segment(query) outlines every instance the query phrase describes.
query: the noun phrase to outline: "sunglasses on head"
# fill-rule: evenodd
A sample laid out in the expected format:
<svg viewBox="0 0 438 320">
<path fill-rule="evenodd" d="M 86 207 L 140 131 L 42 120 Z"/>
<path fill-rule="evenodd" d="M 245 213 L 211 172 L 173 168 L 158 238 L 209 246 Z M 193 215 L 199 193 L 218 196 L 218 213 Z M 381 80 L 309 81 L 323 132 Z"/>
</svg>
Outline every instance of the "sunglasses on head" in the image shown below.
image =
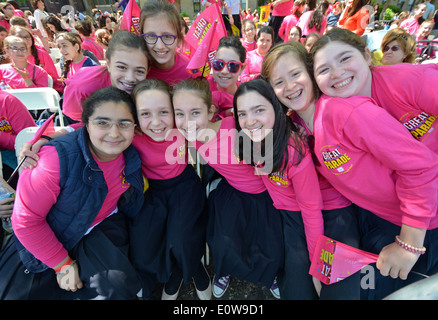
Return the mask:
<svg viewBox="0 0 438 320">
<path fill-rule="evenodd" d="M 221 71 L 227 66 L 229 72 L 232 73 L 238 73 L 242 65 L 242 63 L 237 61 L 232 61 L 226 62 L 222 60 L 218 59 L 214 59 L 212 63 L 212 66 L 215 71 Z"/>
</svg>

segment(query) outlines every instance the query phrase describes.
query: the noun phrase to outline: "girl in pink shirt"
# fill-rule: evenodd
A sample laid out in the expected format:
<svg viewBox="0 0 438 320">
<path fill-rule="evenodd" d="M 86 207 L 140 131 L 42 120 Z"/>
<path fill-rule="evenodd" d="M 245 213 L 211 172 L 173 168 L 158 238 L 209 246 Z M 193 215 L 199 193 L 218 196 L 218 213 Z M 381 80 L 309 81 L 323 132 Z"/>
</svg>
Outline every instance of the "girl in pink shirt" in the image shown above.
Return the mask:
<svg viewBox="0 0 438 320">
<path fill-rule="evenodd" d="M 91 21 L 86 19 L 76 21 L 75 26 L 75 30 L 78 32 L 82 39 L 82 48 L 91 51 L 96 56 L 98 60 L 104 60 L 105 58 L 103 50 L 98 44 L 94 36 L 94 29 Z"/>
<path fill-rule="evenodd" d="M 12 64 L 8 65 L 2 65 L 0 69 L 0 78 L 13 89 L 25 88 L 46 87 L 48 86 L 48 75 L 46 71 L 40 67 L 29 63 L 27 60 L 30 54 L 26 44 L 23 39 L 13 36 L 8 36 L 4 41 L 6 52 L 12 59 Z"/>
<path fill-rule="evenodd" d="M 283 21 L 278 32 L 279 36 L 283 38 L 284 42 L 288 42 L 289 40 L 289 34 L 290 30 L 293 26 L 297 25 L 299 19 L 305 7 L 305 2 L 301 0 L 298 0 L 294 2 L 294 6 L 292 10 L 292 13 L 286 16 Z"/>
<path fill-rule="evenodd" d="M 65 80 L 66 85 L 63 100 L 63 113 L 74 121 L 79 121 L 81 117 L 82 109 L 81 105 L 83 100 L 96 90 L 108 86 L 113 86 L 129 93 L 133 90 L 135 84 L 145 79 L 147 75 L 149 63 L 147 49 L 145 43 L 141 37 L 133 33 L 126 31 L 119 31 L 112 38 L 105 56 L 107 60 L 106 66 L 95 66 L 80 69 L 75 76 Z"/>
<path fill-rule="evenodd" d="M 437 208 L 437 155 L 410 137 L 407 131 L 382 109 L 378 107 L 372 99 L 358 96 L 346 99 L 328 97 L 324 96 L 317 101 L 317 89 L 309 72 L 310 66 L 304 63 L 309 60 L 303 48 L 298 48 L 302 54 L 281 56 L 276 66 L 276 72 L 282 76 L 272 77 L 272 83 L 279 99 L 289 108 L 294 110 L 313 133 L 315 138 L 314 149 L 315 155 L 320 164 L 317 169 L 336 189 L 358 206 L 358 217 L 361 234 L 361 249 L 379 254 L 377 267 L 382 275 L 390 274 L 392 278 L 406 279 L 411 269 L 428 275 L 429 268 L 437 263 L 438 257 L 432 252 L 422 256 L 423 246 L 432 245 L 430 238 L 436 233 L 438 222 L 436 214 Z M 358 50 L 354 51 L 350 45 L 333 40 L 319 47 L 314 59 L 314 70 L 316 80 L 323 91 L 329 87 L 333 89 L 354 87 L 357 81 L 370 81 L 367 73 L 359 72 L 361 54 Z M 399 285 L 391 279 L 376 276 L 376 290 L 370 290 L 364 293 L 377 299 L 384 297 Z M 327 88 L 321 81 L 326 77 L 332 81 Z M 416 248 L 411 250 L 405 249 L 403 242 Z M 343 80 L 337 79 L 341 75 L 347 78 Z M 291 71 L 293 78 L 286 78 Z M 344 65 L 344 70 L 336 64 Z M 337 31 L 331 30 L 327 35 Z"/>
<path fill-rule="evenodd" d="M 133 299 L 140 288 L 135 270 L 129 261 L 127 245 L 128 241 L 127 219 L 135 217 L 143 201 L 143 185 L 139 156 L 130 144 L 134 136 L 135 118 L 135 106 L 130 96 L 124 92 L 114 88 L 105 88 L 96 92 L 85 101 L 83 117 L 84 127 L 76 132 L 58 139 L 40 150 L 40 160 L 38 166 L 31 170 L 23 170 L 20 177 L 12 220 L 15 237 L 10 239 L 6 249 L 8 253 L 1 258 L 8 259 L 8 270 L 2 270 L 2 280 L 0 284 L 0 298 L 8 299 Z M 15 257 L 23 259 L 22 263 Z M 125 198 L 125 192 L 130 196 Z"/>
<path fill-rule="evenodd" d="M 275 43 L 281 42 L 282 39 L 279 37 L 278 32 L 285 17 L 289 15 L 294 5 L 294 1 L 292 0 L 275 0 L 275 1 L 271 3 L 272 13 L 272 15 L 269 24 L 273 29 L 276 38 L 274 39 Z"/>
<path fill-rule="evenodd" d="M 280 215 L 273 205 L 262 179 L 256 173 L 253 167 L 240 160 L 235 152 L 236 129 L 233 117 L 228 117 L 214 122 L 210 121 L 214 116 L 214 109 L 208 83 L 205 79 L 188 79 L 178 83 L 174 88 L 173 99 L 176 126 L 191 144 L 195 146 L 203 161 L 219 175 L 223 177 L 215 189 L 211 191 L 211 186 L 208 197 L 209 219 L 207 230 L 207 239 L 215 265 L 216 274 L 213 281 L 213 293 L 215 297 L 220 297 L 225 293 L 230 281 L 230 275 L 255 283 L 261 283 L 268 287 L 278 296 L 278 290 L 275 278 L 282 268 L 284 259 L 284 248 Z M 206 184 L 212 181 L 207 179 Z"/>
<path fill-rule="evenodd" d="M 278 280 L 282 299 L 316 299 L 317 297 L 311 277 L 308 273 L 319 235 L 324 234 L 323 217 L 321 212 L 322 206 L 322 199 L 318 179 L 311 155 L 303 142 L 298 129 L 286 115 L 271 86 L 265 80 L 257 79 L 241 85 L 235 95 L 234 113 L 236 117 L 236 127 L 239 132 L 243 129 L 243 142 L 238 146 L 247 162 L 251 163 L 259 170 L 263 181 L 273 201 L 275 207 L 280 210 L 283 223 L 283 232 L 285 239 L 285 264 Z M 272 144 L 269 155 L 265 157 L 264 163 L 258 165 L 257 160 L 247 156 L 268 146 Z M 252 153 L 245 149 L 245 143 L 250 146 L 253 141 Z"/>
<path fill-rule="evenodd" d="M 163 300 L 176 300 L 183 281 L 189 282 L 193 279 L 198 297 L 202 300 L 211 300 L 211 285 L 209 276 L 201 261 L 205 248 L 205 234 L 207 219 L 205 190 L 192 165 L 188 163 L 188 152 L 185 138 L 174 127 L 174 117 L 170 94 L 170 87 L 166 82 L 156 79 L 146 79 L 136 85 L 132 93 L 136 103 L 141 132 L 135 136 L 133 143 L 140 155 L 144 177 L 148 179 L 149 187 L 145 194 L 144 206 L 130 228 L 131 240 L 131 256 L 142 281 L 144 297 L 149 297 L 153 292 L 156 282 L 165 283 L 161 298 Z"/>
<path fill-rule="evenodd" d="M 308 113 L 312 113 L 311 97 L 301 100 L 302 87 L 307 79 L 302 77 L 306 75 L 304 66 L 297 65 L 297 59 L 302 56 L 305 58 L 307 54 L 305 49 L 301 43 L 290 43 L 278 45 L 267 55 L 263 65 L 262 74 L 269 82 L 273 87 L 276 94 L 282 103 L 291 108 L 293 105 L 291 101 L 301 101 L 300 106 L 288 111 L 294 122 L 298 123 L 302 128 L 302 133 L 307 135 L 310 152 L 315 141 L 313 137 L 313 127 L 311 122 L 305 122 L 301 119 Z M 354 208 L 349 200 L 347 199 L 328 182 L 322 175 L 318 174 L 319 183 L 317 192 L 321 193 L 323 203 L 322 207 L 325 235 L 354 247 L 359 247 L 360 238 L 357 220 Z M 360 299 L 360 274 L 355 274 L 334 285 L 327 286 L 323 285 L 320 291 L 320 299 Z M 296 92 L 285 99 L 281 96 L 283 89 L 296 87 L 301 88 Z M 320 164 L 312 155 L 315 164 Z M 313 92 L 311 88 L 307 90 Z"/>
<path fill-rule="evenodd" d="M 304 38 L 308 35 L 315 32 L 319 34 L 320 36 L 324 34 L 327 26 L 327 21 L 326 12 L 328 8 L 329 4 L 327 1 L 321 1 L 318 6 L 315 10 L 308 11 L 302 14 L 297 24 L 301 28 L 302 32 L 302 38 Z"/>
<path fill-rule="evenodd" d="M 76 72 L 83 67 L 93 66 L 97 64 L 90 58 L 84 55 L 82 51 L 82 47 L 80 39 L 72 33 L 68 32 L 64 32 L 57 35 L 56 39 L 56 43 L 61 53 L 65 57 L 64 67 L 62 71 L 61 79 L 64 81 L 65 79 L 73 77 Z"/>
<path fill-rule="evenodd" d="M 246 51 L 237 37 L 223 37 L 219 42 L 215 57 L 212 64 L 212 74 L 207 77 L 213 97 L 213 103 L 216 109 L 215 112 L 219 118 L 229 116 L 232 114 L 232 102 L 234 94 L 240 84 L 239 78 L 245 67 Z M 215 117 L 211 120 L 215 121 L 217 117 Z"/>
<path fill-rule="evenodd" d="M 272 28 L 268 26 L 262 26 L 259 30 L 257 36 L 257 49 L 247 52 L 245 63 L 245 68 L 242 72 L 240 78 L 241 82 L 245 82 L 258 77 L 260 75 L 263 59 L 273 44 L 274 34 Z"/>
<path fill-rule="evenodd" d="M 246 50 L 248 52 L 256 49 L 257 48 L 256 35 L 257 28 L 255 22 L 249 19 L 244 19 L 242 22 L 242 36 L 241 41 L 243 46 Z"/>
<path fill-rule="evenodd" d="M 403 29 L 408 33 L 414 36 L 418 30 L 420 26 L 419 22 L 418 21 L 424 14 L 426 10 L 427 6 L 424 2 L 419 4 L 415 5 L 414 12 L 411 17 L 407 19 L 400 23 L 399 28 Z"/>
<path fill-rule="evenodd" d="M 147 3 L 142 8 L 140 24 L 142 35 L 147 45 L 148 50 L 152 59 L 152 64 L 147 78 L 156 78 L 167 82 L 172 86 L 178 82 L 191 76 L 186 68 L 189 62 L 188 58 L 184 55 L 177 52 L 179 42 L 184 41 L 180 20 L 181 18 L 175 6 L 170 3 L 162 1 L 152 1 Z"/>
<path fill-rule="evenodd" d="M 52 78 L 53 84 L 53 88 L 61 94 L 64 92 L 64 84 L 60 81 L 60 77 L 52 59 L 45 49 L 42 47 L 35 45 L 35 39 L 31 31 L 27 28 L 19 26 L 12 26 L 10 30 L 10 34 L 21 38 L 25 41 L 31 54 L 29 55 L 28 59 L 29 63 L 37 65 L 43 68 Z"/>
</svg>

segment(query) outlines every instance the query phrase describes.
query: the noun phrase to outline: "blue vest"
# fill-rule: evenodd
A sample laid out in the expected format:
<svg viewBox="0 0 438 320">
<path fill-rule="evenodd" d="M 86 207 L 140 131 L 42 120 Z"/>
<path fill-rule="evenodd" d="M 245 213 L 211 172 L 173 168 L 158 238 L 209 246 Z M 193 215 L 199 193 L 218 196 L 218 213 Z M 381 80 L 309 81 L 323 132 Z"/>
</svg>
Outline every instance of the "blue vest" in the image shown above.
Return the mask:
<svg viewBox="0 0 438 320">
<path fill-rule="evenodd" d="M 99 168 L 92 155 L 88 144 L 89 138 L 87 130 L 83 127 L 74 132 L 56 139 L 47 144 L 55 146 L 60 160 L 60 184 L 61 190 L 56 203 L 52 207 L 47 216 L 47 221 L 57 238 L 63 245 L 66 250 L 70 251 L 81 239 L 89 228 L 99 212 L 108 193 L 108 188 L 104 178 L 103 171 Z M 125 161 L 124 176 L 130 186 L 121 196 L 118 203 L 118 210 L 131 218 L 135 217 L 143 205 L 143 196 L 144 182 L 141 169 L 141 160 L 136 150 L 131 144 L 124 152 Z M 35 273 L 45 271 L 49 267 L 37 259 L 16 240 L 17 247 L 21 260 L 28 270 Z"/>
</svg>

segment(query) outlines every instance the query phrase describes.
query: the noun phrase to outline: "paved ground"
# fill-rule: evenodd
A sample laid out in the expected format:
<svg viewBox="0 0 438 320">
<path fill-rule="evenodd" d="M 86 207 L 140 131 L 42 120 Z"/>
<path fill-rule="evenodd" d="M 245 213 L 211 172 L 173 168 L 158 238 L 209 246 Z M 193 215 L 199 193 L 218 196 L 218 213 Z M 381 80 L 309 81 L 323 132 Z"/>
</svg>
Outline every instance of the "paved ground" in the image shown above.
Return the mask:
<svg viewBox="0 0 438 320">
<path fill-rule="evenodd" d="M 236 279 L 236 278 L 231 277 L 231 281 L 228 289 L 226 292 L 219 300 L 276 300 L 271 293 L 269 289 L 262 285 L 257 285 Z M 198 300 L 195 288 L 192 282 L 190 283 L 184 283 L 180 291 L 179 295 L 178 300 Z M 153 299 L 161 299 L 162 285 L 158 285 L 155 291 Z M 210 275 L 210 278 L 213 279 L 214 271 L 212 266 L 207 266 L 206 268 Z M 213 300 L 218 300 L 213 295 L 212 297 Z"/>
</svg>

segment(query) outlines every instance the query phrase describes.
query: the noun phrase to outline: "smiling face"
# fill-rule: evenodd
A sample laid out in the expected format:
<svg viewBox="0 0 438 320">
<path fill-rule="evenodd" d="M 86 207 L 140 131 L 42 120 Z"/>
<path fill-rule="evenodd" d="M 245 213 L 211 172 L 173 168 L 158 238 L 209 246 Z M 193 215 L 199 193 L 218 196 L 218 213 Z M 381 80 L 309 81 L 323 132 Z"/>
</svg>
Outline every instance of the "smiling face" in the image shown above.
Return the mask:
<svg viewBox="0 0 438 320">
<path fill-rule="evenodd" d="M 142 132 L 149 136 L 151 138 L 156 141 L 164 141 L 168 133 L 174 126 L 174 118 L 173 111 L 169 94 L 157 89 L 145 90 L 139 93 L 136 98 L 137 111 L 137 115 Z"/>
<path fill-rule="evenodd" d="M 59 49 L 61 54 L 65 57 L 66 60 L 74 60 L 79 55 L 80 47 L 78 44 L 74 44 L 62 37 L 59 37 L 56 41 L 56 43 Z"/>
<path fill-rule="evenodd" d="M 237 82 L 240 75 L 245 66 L 243 64 L 238 73 L 230 73 L 227 67 L 223 68 L 222 71 L 217 71 L 213 69 L 213 77 L 217 85 L 219 90 L 226 91 L 230 93 L 234 93 L 237 88 Z M 233 48 L 223 47 L 216 52 L 215 59 L 219 59 L 225 62 L 234 61 L 240 62 L 239 55 Z"/>
<path fill-rule="evenodd" d="M 272 67 L 271 75 L 269 81 L 278 99 L 288 108 L 295 111 L 300 114 L 305 112 L 314 104 L 314 89 L 312 80 L 304 63 L 293 54 L 291 53 L 287 53 L 280 56 Z"/>
<path fill-rule="evenodd" d="M 176 92 L 173 96 L 173 101 L 175 117 L 175 124 L 178 129 L 188 141 L 192 142 L 196 140 L 202 141 L 204 138 L 206 129 L 209 129 L 210 121 L 214 114 L 214 110 L 205 104 L 204 100 L 197 95 L 195 91 L 187 90 L 182 90 Z"/>
<path fill-rule="evenodd" d="M 257 92 L 255 91 L 249 91 L 239 96 L 236 101 L 237 109 L 237 116 L 239 123 L 245 134 L 249 136 L 254 142 L 259 142 L 263 141 L 268 133 L 274 128 L 275 118 L 275 114 L 274 109 L 270 101 Z"/>
<path fill-rule="evenodd" d="M 19 41 L 21 42 L 14 42 L 8 45 L 5 49 L 6 52 L 9 57 L 15 62 L 26 62 L 29 55 L 29 51 L 24 41 Z"/>
<path fill-rule="evenodd" d="M 110 76 L 112 86 L 129 93 L 133 90 L 134 86 L 139 82 L 146 79 L 148 68 L 148 60 L 144 53 L 141 50 L 122 47 L 120 49 L 116 50 L 112 53 L 111 59 L 107 61 L 107 66 Z"/>
<path fill-rule="evenodd" d="M 117 124 L 123 121 L 129 121 L 134 122 L 134 119 L 128 105 L 123 102 L 105 102 L 98 106 L 90 117 L 89 121 L 98 120 L 108 120 L 113 122 L 112 128 L 103 129 L 89 122 L 86 124 L 90 138 L 90 148 L 93 154 L 101 161 L 110 161 L 116 159 L 132 142 L 134 135 L 134 127 L 122 129 L 121 130 Z"/>
<path fill-rule="evenodd" d="M 177 39 L 172 45 L 167 45 L 163 43 L 162 39 L 157 39 L 156 44 L 147 44 L 148 49 L 152 57 L 157 62 L 153 65 L 159 69 L 167 70 L 173 67 L 175 60 L 175 56 L 179 41 Z M 158 36 L 165 35 L 170 35 L 177 36 L 177 31 L 173 26 L 168 20 L 167 16 L 163 13 L 153 16 L 147 18 L 144 22 L 143 29 L 143 34 L 150 33 L 154 34 Z"/>
<path fill-rule="evenodd" d="M 314 73 L 317 84 L 323 93 L 329 96 L 338 97 L 349 97 L 357 95 L 371 96 L 371 81 L 372 79 L 370 67 L 371 61 L 371 56 L 368 52 L 364 55 L 358 50 L 352 46 L 340 41 L 332 41 L 317 51 L 314 57 Z"/>
</svg>

